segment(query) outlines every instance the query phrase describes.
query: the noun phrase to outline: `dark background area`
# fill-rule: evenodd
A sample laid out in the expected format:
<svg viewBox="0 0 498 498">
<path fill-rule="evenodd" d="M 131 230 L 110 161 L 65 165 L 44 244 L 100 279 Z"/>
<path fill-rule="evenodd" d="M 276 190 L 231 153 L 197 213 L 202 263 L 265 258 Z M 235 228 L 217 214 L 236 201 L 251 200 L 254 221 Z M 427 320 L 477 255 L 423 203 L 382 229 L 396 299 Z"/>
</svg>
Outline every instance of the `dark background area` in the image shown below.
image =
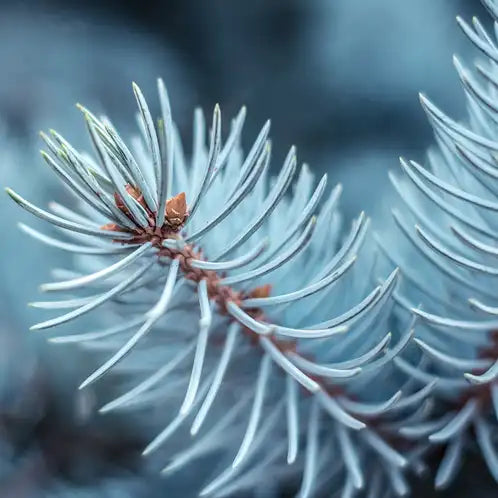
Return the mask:
<svg viewBox="0 0 498 498">
<path fill-rule="evenodd" d="M 484 21 L 490 21 L 477 0 L 422 0 L 407 2 L 392 0 L 319 0 L 308 2 L 299 0 L 236 2 L 217 0 L 206 2 L 184 1 L 96 1 L 74 2 L 52 0 L 24 2 L 5 2 L 4 22 L 27 21 L 16 26 L 7 49 L 14 57 L 20 45 L 15 35 L 30 45 L 31 55 L 49 71 L 51 67 L 64 75 L 51 74 L 51 82 L 63 76 L 71 86 L 71 76 L 80 83 L 65 89 L 63 98 L 99 100 L 111 117 L 126 117 L 134 110 L 128 81 L 106 74 L 106 64 L 113 66 L 119 58 L 122 65 L 120 72 L 137 80 L 148 94 L 154 92 L 154 77 L 165 77 L 175 104 L 176 117 L 187 137 L 190 131 L 191 109 L 200 104 L 207 112 L 219 101 L 227 116 L 233 115 L 243 103 L 248 107 L 248 135 L 252 136 L 268 117 L 272 118 L 274 143 L 280 160 L 291 143 L 298 146 L 302 160 L 311 162 L 315 169 L 335 172 L 345 159 L 368 160 L 365 151 L 401 153 L 413 151 L 416 156 L 430 143 L 431 133 L 417 99 L 417 91 L 424 91 L 442 107 L 458 115 L 463 113 L 464 102 L 451 61 L 452 53 L 468 53 L 469 45 L 455 23 L 455 14 L 468 18 L 475 13 Z M 22 98 L 10 95 L 1 104 L 3 113 L 16 132 L 29 130 L 30 113 L 15 107 Z M 73 43 L 73 53 L 60 66 L 50 60 L 58 54 L 44 50 L 53 36 L 58 42 L 51 47 L 69 51 Z M 11 81 L 17 91 L 29 86 L 37 101 L 36 73 L 19 88 L 19 80 Z M 134 54 L 123 54 L 133 40 L 137 41 Z M 30 63 L 17 55 L 16 66 Z M 95 36 L 102 38 L 99 44 L 91 41 Z M 56 122 L 57 114 L 47 111 Z M 55 103 L 44 102 L 48 108 Z"/>
<path fill-rule="evenodd" d="M 388 191 L 387 170 L 396 168 L 399 154 L 421 160 L 433 136 L 418 102 L 417 91 L 423 91 L 450 115 L 464 117 L 465 101 L 450 58 L 455 51 L 470 62 L 475 55 L 454 20 L 457 13 L 468 19 L 476 13 L 487 26 L 490 21 L 477 0 L 340 0 L 166 1 L 96 1 L 74 2 L 56 1 L 0 2 L 0 59 L 2 71 L 0 78 L 0 179 L 40 205 L 61 194 L 56 183 L 37 157 L 37 130 L 52 127 L 85 146 L 83 120 L 73 105 L 78 100 L 93 109 L 104 110 L 124 134 L 134 128 L 134 102 L 130 84 L 135 79 L 152 102 L 155 98 L 155 77 L 162 76 L 167 83 L 175 117 L 188 144 L 191 136 L 192 109 L 199 104 L 208 113 L 218 101 L 226 118 L 236 113 L 242 104 L 248 107 L 245 136 L 248 145 L 266 119 L 271 118 L 275 166 L 280 163 L 291 144 L 297 145 L 299 160 L 308 162 L 317 174 L 327 171 L 333 182 L 342 181 L 345 187 L 343 207 L 347 219 L 363 209 L 375 214 Z M 31 242 L 17 232 L 16 221 L 26 219 L 2 197 L 0 229 L 7 234 L 0 249 L 2 278 L 0 289 L 1 346 L 3 351 L 2 412 L 28 421 L 15 431 L 32 436 L 36 443 L 25 442 L 24 447 L 44 448 L 36 454 L 44 456 L 55 450 L 47 442 L 61 432 L 61 408 L 88 360 L 59 361 L 56 370 L 50 364 L 59 354 L 48 350 L 41 339 L 24 338 L 25 332 L 35 315 L 26 312 L 25 303 L 35 297 L 37 284 L 45 280 L 57 257 L 47 248 L 30 251 Z M 82 436 L 80 426 L 64 429 L 70 442 L 90 438 L 88 453 L 112 461 L 118 454 L 133 460 L 141 444 L 132 436 L 117 443 L 91 426 Z M 496 496 L 496 488 L 480 463 L 469 456 L 469 463 L 453 488 L 437 497 Z M 430 480 L 412 496 L 432 496 Z M 57 459 L 71 459 L 72 450 L 57 448 Z M 138 484 L 135 496 L 156 496 Z M 26 362 L 21 373 L 15 359 L 22 356 Z M 15 254 L 24 265 L 10 261 L 6 254 Z M 38 416 L 25 415 L 33 409 L 35 397 Z"/>
<path fill-rule="evenodd" d="M 423 91 L 452 114 L 463 115 L 464 101 L 450 58 L 454 52 L 465 55 L 470 47 L 455 22 L 457 13 L 468 19 L 475 13 L 489 25 L 489 19 L 477 0 L 422 0 L 406 2 L 395 0 L 255 0 L 250 2 L 206 1 L 97 1 L 73 2 L 52 0 L 7 3 L 2 18 L 15 33 L 5 37 L 4 44 L 17 70 L 34 60 L 31 71 L 20 70 L 26 80 L 21 86 L 18 78 L 11 82 L 14 86 L 0 98 L 0 110 L 15 131 L 32 133 L 32 116 L 44 98 L 40 115 L 55 127 L 63 115 L 77 115 L 70 105 L 76 100 L 84 100 L 87 105 L 97 102 L 114 119 L 125 121 L 134 112 L 129 80 L 134 78 L 148 95 L 153 95 L 155 76 L 164 77 L 173 97 L 175 115 L 185 137 L 190 137 L 192 107 L 199 104 L 207 112 L 219 101 L 225 116 L 232 116 L 244 103 L 249 110 L 245 134 L 249 142 L 266 119 L 271 118 L 276 163 L 281 162 L 290 145 L 297 144 L 300 160 L 309 162 L 317 172 L 328 170 L 334 180 L 347 183 L 343 204 L 348 217 L 360 210 L 356 198 L 365 198 L 361 209 L 374 210 L 373 200 L 384 193 L 386 168 L 396 168 L 399 154 L 421 156 L 432 135 L 418 102 L 417 91 Z M 57 97 L 57 88 L 63 86 L 62 96 Z M 60 50 L 67 55 L 61 61 Z"/>
</svg>

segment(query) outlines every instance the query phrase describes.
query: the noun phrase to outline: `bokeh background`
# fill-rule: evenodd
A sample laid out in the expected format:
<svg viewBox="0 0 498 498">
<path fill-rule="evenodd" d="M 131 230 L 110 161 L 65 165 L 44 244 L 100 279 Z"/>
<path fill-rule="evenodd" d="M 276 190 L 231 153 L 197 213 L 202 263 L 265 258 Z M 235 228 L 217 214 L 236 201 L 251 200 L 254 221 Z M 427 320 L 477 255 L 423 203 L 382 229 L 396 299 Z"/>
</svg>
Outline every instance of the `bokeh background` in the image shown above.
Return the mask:
<svg viewBox="0 0 498 498">
<path fill-rule="evenodd" d="M 343 211 L 348 218 L 364 209 L 382 222 L 382 202 L 389 194 L 386 171 L 396 168 L 399 154 L 421 160 L 432 136 L 416 94 L 422 90 L 451 115 L 463 118 L 465 101 L 450 58 L 454 52 L 471 59 L 475 54 L 455 23 L 455 15 L 478 15 L 486 25 L 490 22 L 477 0 L 267 0 L 237 1 L 153 0 L 144 1 L 88 0 L 84 2 L 32 0 L 24 2 L 0 1 L 0 181 L 41 205 L 66 196 L 38 156 L 38 130 L 54 128 L 83 148 L 85 143 L 83 119 L 73 103 L 80 102 L 97 112 L 104 111 L 124 135 L 134 131 L 134 102 L 130 83 L 135 80 L 155 107 L 155 78 L 162 75 L 168 87 L 175 116 L 187 144 L 190 140 L 193 107 L 200 106 L 208 113 L 217 101 L 227 117 L 248 105 L 245 136 L 248 144 L 265 120 L 271 117 L 275 166 L 282 161 L 290 145 L 297 144 L 299 157 L 318 174 L 327 170 L 332 181 L 344 183 Z M 189 496 L 178 482 L 174 491 L 138 458 L 144 437 L 137 424 L 93 415 L 99 392 L 76 393 L 75 385 L 91 367 L 91 357 L 73 350 L 46 346 L 43 338 L 26 331 L 37 315 L 25 305 L 37 297 L 37 285 L 48 279 L 50 267 L 68 268 L 70 262 L 58 253 L 29 240 L 16 229 L 18 220 L 39 226 L 2 195 L 0 205 L 0 497 L 88 496 L 122 497 Z M 454 487 L 438 496 L 496 496 L 496 488 L 472 457 Z M 413 496 L 432 496 L 430 477 Z"/>
</svg>

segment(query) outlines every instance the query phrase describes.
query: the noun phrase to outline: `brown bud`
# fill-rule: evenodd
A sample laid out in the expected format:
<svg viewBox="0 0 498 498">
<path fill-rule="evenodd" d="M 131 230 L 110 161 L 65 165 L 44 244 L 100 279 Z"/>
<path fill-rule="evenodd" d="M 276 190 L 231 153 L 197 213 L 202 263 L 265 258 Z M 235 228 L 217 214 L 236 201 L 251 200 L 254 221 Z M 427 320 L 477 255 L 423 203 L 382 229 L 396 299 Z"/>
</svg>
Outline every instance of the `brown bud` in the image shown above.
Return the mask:
<svg viewBox="0 0 498 498">
<path fill-rule="evenodd" d="M 265 298 L 270 296 L 271 290 L 272 288 L 270 284 L 265 284 L 265 285 L 258 287 L 255 288 L 250 292 L 249 297 L 254 298 Z"/>
<path fill-rule="evenodd" d="M 113 223 L 109 223 L 99 227 L 103 230 L 110 231 L 122 231 L 122 230 L 117 224 Z"/>
<path fill-rule="evenodd" d="M 167 200 L 166 204 L 165 213 L 166 222 L 173 227 L 177 227 L 183 224 L 187 216 L 187 206 L 185 193 L 182 192 L 177 195 Z"/>
</svg>

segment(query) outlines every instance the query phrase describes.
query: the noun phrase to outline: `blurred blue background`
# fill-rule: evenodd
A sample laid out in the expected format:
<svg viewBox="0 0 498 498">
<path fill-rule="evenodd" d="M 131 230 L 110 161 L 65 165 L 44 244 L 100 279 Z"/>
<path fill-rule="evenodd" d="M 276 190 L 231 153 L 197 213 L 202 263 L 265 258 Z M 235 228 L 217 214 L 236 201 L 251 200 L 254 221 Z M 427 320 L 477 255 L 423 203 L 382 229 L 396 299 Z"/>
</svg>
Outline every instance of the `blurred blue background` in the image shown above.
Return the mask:
<svg viewBox="0 0 498 498">
<path fill-rule="evenodd" d="M 477 0 L 305 0 L 233 2 L 214 0 L 208 2 L 151 0 L 147 2 L 110 0 L 77 2 L 53 1 L 1 2 L 0 31 L 0 184 L 8 185 L 41 206 L 54 199 L 63 200 L 67 197 L 40 159 L 38 130 L 54 128 L 82 148 L 85 144 L 83 120 L 73 103 L 80 102 L 93 110 L 105 112 L 125 135 L 134 131 L 134 102 L 130 82 L 135 79 L 155 106 L 155 78 L 162 75 L 168 87 L 176 121 L 189 144 L 193 108 L 199 104 L 207 112 L 219 101 L 225 118 L 234 114 L 244 103 L 248 108 L 245 136 L 248 144 L 266 119 L 271 117 L 275 168 L 293 143 L 297 146 L 300 160 L 308 163 L 317 174 L 328 171 L 332 182 L 344 183 L 343 209 L 348 219 L 362 209 L 375 215 L 388 191 L 387 170 L 396 167 L 399 154 L 421 159 L 432 136 L 416 94 L 422 90 L 451 115 L 463 118 L 465 101 L 450 59 L 454 52 L 473 58 L 469 44 L 456 25 L 455 15 L 478 15 L 486 25 L 490 22 Z M 140 431 L 120 420 L 109 422 L 93 415 L 95 394 L 75 395 L 77 382 L 89 368 L 89 356 L 45 346 L 44 339 L 26 331 L 37 318 L 25 303 L 37 298 L 37 285 L 48 279 L 50 267 L 70 268 L 69 259 L 23 236 L 15 226 L 19 220 L 41 227 L 3 195 L 0 199 L 0 251 L 0 497 L 73 496 L 163 496 L 168 487 L 144 467 L 138 456 L 142 443 Z M 481 468 L 471 467 L 455 488 L 440 496 L 471 496 Z M 480 497 L 493 488 L 483 476 Z M 430 496 L 429 485 L 414 496 Z"/>
</svg>

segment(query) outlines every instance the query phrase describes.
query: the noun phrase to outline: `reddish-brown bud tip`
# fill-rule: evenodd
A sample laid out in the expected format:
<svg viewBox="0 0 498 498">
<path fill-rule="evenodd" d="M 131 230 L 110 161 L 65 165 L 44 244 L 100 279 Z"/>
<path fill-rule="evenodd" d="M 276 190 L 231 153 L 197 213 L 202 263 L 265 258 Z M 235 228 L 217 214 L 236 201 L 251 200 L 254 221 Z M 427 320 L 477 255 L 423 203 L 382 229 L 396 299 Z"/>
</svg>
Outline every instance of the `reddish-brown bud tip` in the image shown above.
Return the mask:
<svg viewBox="0 0 498 498">
<path fill-rule="evenodd" d="M 251 291 L 249 296 L 252 298 L 264 298 L 269 297 L 271 292 L 272 286 L 269 284 L 265 284 L 265 285 L 258 287 L 255 288 Z"/>
<path fill-rule="evenodd" d="M 165 213 L 165 217 L 168 224 L 172 226 L 179 226 L 183 224 L 187 216 L 187 206 L 185 193 L 183 191 L 177 195 L 167 200 L 166 204 Z"/>
<path fill-rule="evenodd" d="M 122 231 L 121 227 L 114 223 L 109 223 L 99 227 L 103 230 L 110 231 Z"/>
</svg>

